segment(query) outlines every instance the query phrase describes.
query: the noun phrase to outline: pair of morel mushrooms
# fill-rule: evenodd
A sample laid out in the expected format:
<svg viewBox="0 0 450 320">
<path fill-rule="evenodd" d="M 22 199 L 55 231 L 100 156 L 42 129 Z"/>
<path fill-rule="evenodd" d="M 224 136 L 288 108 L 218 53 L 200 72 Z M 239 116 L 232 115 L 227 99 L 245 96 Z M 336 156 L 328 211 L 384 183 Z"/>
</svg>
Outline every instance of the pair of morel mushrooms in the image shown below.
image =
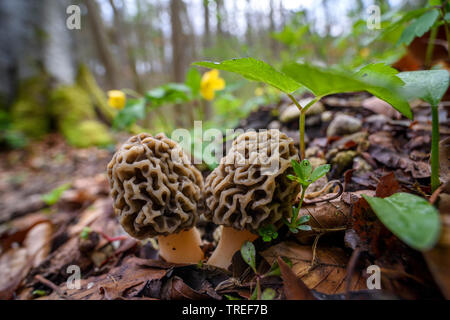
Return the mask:
<svg viewBox="0 0 450 320">
<path fill-rule="evenodd" d="M 234 253 L 239 250 L 245 241 L 254 241 L 258 236 L 258 228 L 279 222 L 283 218 L 290 217 L 292 204 L 301 186 L 287 178 L 287 174 L 292 174 L 291 159 L 298 159 L 298 152 L 292 140 L 278 130 L 270 130 L 262 133 L 250 132 L 242 134 L 233 142 L 229 152 L 220 162 L 219 166 L 211 172 L 204 183 L 202 175 L 190 162 L 187 156 L 176 142 L 161 134 L 154 136 L 144 133 L 134 136 L 121 146 L 108 165 L 108 175 L 115 212 L 126 232 L 138 239 L 143 239 L 157 236 L 161 256 L 167 261 L 175 263 L 197 263 L 204 259 L 200 235 L 195 226 L 200 214 L 210 221 L 223 227 L 220 241 L 207 263 L 225 269 L 229 267 Z M 256 157 L 271 159 L 270 172 L 267 172 L 267 164 L 263 164 Z"/>
</svg>

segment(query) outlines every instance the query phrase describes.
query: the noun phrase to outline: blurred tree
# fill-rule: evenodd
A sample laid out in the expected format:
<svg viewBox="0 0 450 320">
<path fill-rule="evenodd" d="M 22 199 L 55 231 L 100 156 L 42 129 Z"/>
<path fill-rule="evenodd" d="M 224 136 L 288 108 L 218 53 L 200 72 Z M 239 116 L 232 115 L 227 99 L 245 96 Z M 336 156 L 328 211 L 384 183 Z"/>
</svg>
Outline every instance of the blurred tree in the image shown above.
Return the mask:
<svg viewBox="0 0 450 320">
<path fill-rule="evenodd" d="M 211 44 L 211 36 L 210 23 L 210 19 L 209 14 L 210 16 L 209 5 L 210 1 L 208 0 L 203 0 L 204 20 L 204 39 L 203 43 L 204 47 L 208 48 Z"/>
<path fill-rule="evenodd" d="M 118 75 L 117 64 L 114 58 L 109 47 L 107 35 L 96 0 L 84 0 L 85 5 L 88 9 L 88 17 L 91 28 L 94 38 L 96 47 L 100 58 L 104 66 L 107 75 L 106 79 L 109 89 L 118 89 L 121 87 Z"/>
<path fill-rule="evenodd" d="M 127 25 L 124 20 L 125 10 L 125 4 L 123 0 L 121 2 L 121 10 L 118 9 L 115 3 L 115 0 L 108 0 L 111 6 L 114 14 L 114 18 L 116 27 L 113 29 L 116 36 L 115 37 L 117 40 L 117 44 L 129 66 L 131 73 L 134 85 L 134 87 L 138 92 L 143 93 L 144 91 L 137 69 L 135 56 L 133 48 L 129 40 L 131 33 Z"/>
</svg>

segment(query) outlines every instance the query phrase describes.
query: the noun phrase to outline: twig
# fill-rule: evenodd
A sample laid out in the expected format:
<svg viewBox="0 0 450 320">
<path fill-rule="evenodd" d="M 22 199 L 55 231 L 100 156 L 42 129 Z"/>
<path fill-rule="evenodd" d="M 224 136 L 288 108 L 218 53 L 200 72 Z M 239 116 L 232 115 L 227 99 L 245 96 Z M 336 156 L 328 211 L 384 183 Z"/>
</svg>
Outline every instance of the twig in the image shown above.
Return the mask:
<svg viewBox="0 0 450 320">
<path fill-rule="evenodd" d="M 53 290 L 60 298 L 69 300 L 73 300 L 72 298 L 65 293 L 61 292 L 60 288 L 55 284 L 49 280 L 40 275 L 35 275 L 35 279 Z"/>
<path fill-rule="evenodd" d="M 351 280 L 354 270 L 359 259 L 360 255 L 363 250 L 359 247 L 357 247 L 353 252 L 350 259 L 347 267 L 346 280 L 346 290 L 345 294 L 346 300 L 349 300 L 350 296 L 350 292 Z"/>
</svg>

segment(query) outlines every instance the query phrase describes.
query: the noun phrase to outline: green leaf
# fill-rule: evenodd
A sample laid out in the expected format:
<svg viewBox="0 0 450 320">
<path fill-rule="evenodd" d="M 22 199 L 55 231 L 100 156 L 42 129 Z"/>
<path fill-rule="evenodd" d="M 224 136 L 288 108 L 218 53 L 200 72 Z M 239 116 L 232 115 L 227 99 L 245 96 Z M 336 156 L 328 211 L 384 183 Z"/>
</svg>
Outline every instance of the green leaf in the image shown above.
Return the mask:
<svg viewBox="0 0 450 320">
<path fill-rule="evenodd" d="M 369 204 L 383 224 L 396 236 L 408 245 L 417 250 L 427 250 L 433 247 L 439 238 L 441 228 L 441 224 L 439 214 L 436 209 L 423 198 L 407 193 L 398 193 L 386 198 L 380 198 L 363 195 L 364 198 Z"/>
<path fill-rule="evenodd" d="M 299 230 L 306 231 L 310 231 L 312 230 L 311 226 L 307 225 L 301 225 L 297 227 Z"/>
<path fill-rule="evenodd" d="M 308 181 L 312 171 L 312 168 L 310 162 L 306 159 L 302 160 L 299 164 L 299 162 L 295 160 L 291 160 L 291 163 L 295 173 L 298 179 L 297 180 L 303 185 L 309 184 Z"/>
<path fill-rule="evenodd" d="M 319 98 L 330 94 L 350 92 L 366 91 L 385 101 L 408 118 L 412 119 L 412 113 L 409 104 L 399 92 L 401 88 L 399 80 L 395 80 L 392 70 L 396 70 L 387 66 L 377 65 L 370 65 L 355 73 L 351 73 L 334 70 L 327 70 L 305 64 L 293 63 L 285 64 L 282 71 L 304 86 Z M 386 83 L 382 79 L 389 79 L 394 80 Z"/>
<path fill-rule="evenodd" d="M 399 30 L 407 23 L 420 16 L 425 12 L 429 11 L 431 9 L 427 7 L 428 8 L 421 8 L 414 10 L 409 11 L 401 15 L 399 19 L 398 19 L 382 30 L 382 32 L 375 38 L 371 41 L 376 40 L 383 39 Z M 370 42 L 366 44 L 368 45 L 372 42 Z"/>
<path fill-rule="evenodd" d="M 50 206 L 55 204 L 58 202 L 64 191 L 68 190 L 71 186 L 71 184 L 70 183 L 66 183 L 52 190 L 48 193 L 41 196 L 41 198 L 46 204 Z"/>
<path fill-rule="evenodd" d="M 258 280 L 255 288 L 250 298 L 248 299 L 251 300 L 257 300 L 258 294 L 259 289 L 260 291 L 260 284 Z"/>
<path fill-rule="evenodd" d="M 450 22 L 450 12 L 447 12 L 444 17 L 444 19 L 448 22 Z"/>
<path fill-rule="evenodd" d="M 263 241 L 268 242 L 278 237 L 278 233 L 276 230 L 275 226 L 272 224 L 265 226 L 258 229 L 258 232 L 261 237 L 263 237 Z"/>
<path fill-rule="evenodd" d="M 383 85 L 385 86 L 390 84 L 402 86 L 404 85 L 404 82 L 398 77 L 399 71 L 392 67 L 384 63 L 373 63 L 375 64 L 370 64 L 363 67 L 356 73 L 359 77 L 364 79 L 364 81 L 369 82 L 375 85 Z"/>
<path fill-rule="evenodd" d="M 186 77 L 185 83 L 191 90 L 193 97 L 198 97 L 200 92 L 201 77 L 202 77 L 200 73 L 197 69 L 193 67 L 188 70 Z"/>
<path fill-rule="evenodd" d="M 241 250 L 241 255 L 243 259 L 253 270 L 256 274 L 256 251 L 254 246 L 252 242 L 247 241 L 242 245 Z"/>
<path fill-rule="evenodd" d="M 242 300 L 242 299 L 229 295 L 223 295 L 229 300 Z"/>
<path fill-rule="evenodd" d="M 293 233 L 295 234 L 298 233 L 298 229 L 293 227 L 290 227 L 289 230 Z"/>
<path fill-rule="evenodd" d="M 281 276 L 280 268 L 277 260 L 275 260 L 272 265 L 269 271 L 265 274 L 264 273 L 264 277 L 273 276 Z M 286 257 L 282 257 L 283 261 L 290 267 L 292 268 L 293 264 L 291 260 L 290 259 Z"/>
<path fill-rule="evenodd" d="M 88 239 L 89 235 L 89 234 L 91 231 L 92 230 L 88 227 L 84 227 L 81 232 L 80 234 L 80 238 L 85 240 Z"/>
<path fill-rule="evenodd" d="M 42 297 L 47 295 L 47 292 L 44 290 L 37 289 L 33 291 L 32 294 L 33 296 Z"/>
<path fill-rule="evenodd" d="M 310 221 L 311 216 L 309 215 L 303 215 L 305 216 L 301 216 L 297 223 L 298 225 L 303 224 Z"/>
<path fill-rule="evenodd" d="M 274 289 L 270 288 L 266 288 L 262 293 L 261 296 L 261 300 L 273 300 L 276 296 L 276 291 Z"/>
<path fill-rule="evenodd" d="M 192 95 L 191 89 L 188 85 L 179 83 L 168 83 L 153 89 L 147 92 L 145 96 L 149 103 L 151 108 L 156 108 L 161 106 L 165 104 L 172 103 L 176 104 L 185 102 L 190 100 Z"/>
<path fill-rule="evenodd" d="M 145 108 L 146 102 L 144 98 L 139 99 L 131 99 L 127 100 L 126 106 L 121 110 L 119 112 L 116 116 L 113 121 L 113 127 L 119 130 L 127 128 L 133 124 L 139 119 L 145 118 L 146 112 Z"/>
<path fill-rule="evenodd" d="M 402 96 L 401 91 L 403 85 L 404 87 L 404 81 L 398 76 L 399 72 L 395 69 L 383 63 L 378 63 L 374 64 L 370 64 L 360 69 L 356 74 L 361 79 L 368 85 L 364 90 L 387 102 L 401 113 L 412 120 L 413 116 L 411 109 L 407 100 Z"/>
<path fill-rule="evenodd" d="M 327 174 L 330 171 L 331 167 L 329 164 L 324 164 L 326 165 L 321 165 L 315 169 L 314 170 L 311 175 L 310 178 L 311 181 L 314 182 L 316 181 Z"/>
<path fill-rule="evenodd" d="M 333 70 L 327 70 L 306 64 L 292 63 L 287 63 L 282 67 L 283 72 L 304 86 L 313 93 L 317 97 L 325 96 L 330 94 L 347 92 L 360 91 L 364 90 L 364 85 L 359 79 L 354 79 L 346 74 Z"/>
<path fill-rule="evenodd" d="M 285 74 L 278 71 L 268 64 L 263 61 L 252 58 L 241 58 L 239 59 L 233 59 L 220 62 L 206 62 L 208 61 L 194 63 L 193 65 L 233 72 L 253 81 L 264 82 L 286 93 L 292 93 L 301 87 L 301 85 Z"/>
<path fill-rule="evenodd" d="M 293 206 L 292 209 L 292 215 L 291 222 L 292 224 L 296 222 L 297 220 L 300 209 L 300 207 L 297 207 Z"/>
<path fill-rule="evenodd" d="M 435 106 L 437 105 L 449 87 L 449 72 L 445 70 L 428 70 L 426 71 L 416 71 L 399 73 L 399 77 L 405 82 L 404 92 L 411 98 L 419 98 Z"/>
<path fill-rule="evenodd" d="M 409 45 L 414 39 L 414 38 L 423 36 L 435 23 L 439 15 L 439 9 L 433 9 L 423 14 L 404 30 L 398 42 L 400 44 L 405 43 L 403 44 Z"/>
</svg>

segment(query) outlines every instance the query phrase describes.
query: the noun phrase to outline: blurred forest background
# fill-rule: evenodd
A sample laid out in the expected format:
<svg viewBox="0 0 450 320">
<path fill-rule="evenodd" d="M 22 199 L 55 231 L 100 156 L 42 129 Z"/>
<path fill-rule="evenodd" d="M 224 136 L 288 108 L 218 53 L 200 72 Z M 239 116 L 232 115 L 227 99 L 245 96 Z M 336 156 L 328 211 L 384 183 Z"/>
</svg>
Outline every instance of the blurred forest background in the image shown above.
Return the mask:
<svg viewBox="0 0 450 320">
<path fill-rule="evenodd" d="M 163 87 L 169 83 L 184 83 L 191 63 L 200 60 L 220 60 L 237 57 L 251 56 L 277 65 L 287 60 L 299 60 L 324 65 L 335 65 L 355 68 L 370 62 L 382 61 L 392 65 L 407 51 L 403 45 L 395 45 L 402 29 L 374 41 L 381 31 L 367 28 L 368 8 L 375 3 L 380 9 L 382 26 L 387 25 L 402 13 L 425 5 L 427 0 L 366 1 L 362 0 L 322 1 L 268 0 L 60 0 L 15 0 L 0 2 L 0 138 L 3 146 L 22 147 L 30 140 L 41 137 L 49 132 L 59 131 L 73 145 L 80 147 L 95 145 L 103 146 L 112 144 L 111 129 L 117 111 L 108 106 L 106 90 L 123 89 L 130 95 L 137 97 L 155 88 L 183 90 L 178 87 Z M 203 120 L 218 128 L 231 128 L 257 106 L 279 99 L 278 93 L 224 73 L 226 88 L 218 93 L 213 101 L 206 103 Z M 194 111 L 197 101 L 191 101 L 181 104 L 180 99 L 173 98 L 158 102 L 134 130 L 169 131 L 177 127 L 190 128 L 197 117 Z M 67 7 L 75 3 L 81 10 L 81 30 L 70 30 L 66 27 Z"/>
</svg>

